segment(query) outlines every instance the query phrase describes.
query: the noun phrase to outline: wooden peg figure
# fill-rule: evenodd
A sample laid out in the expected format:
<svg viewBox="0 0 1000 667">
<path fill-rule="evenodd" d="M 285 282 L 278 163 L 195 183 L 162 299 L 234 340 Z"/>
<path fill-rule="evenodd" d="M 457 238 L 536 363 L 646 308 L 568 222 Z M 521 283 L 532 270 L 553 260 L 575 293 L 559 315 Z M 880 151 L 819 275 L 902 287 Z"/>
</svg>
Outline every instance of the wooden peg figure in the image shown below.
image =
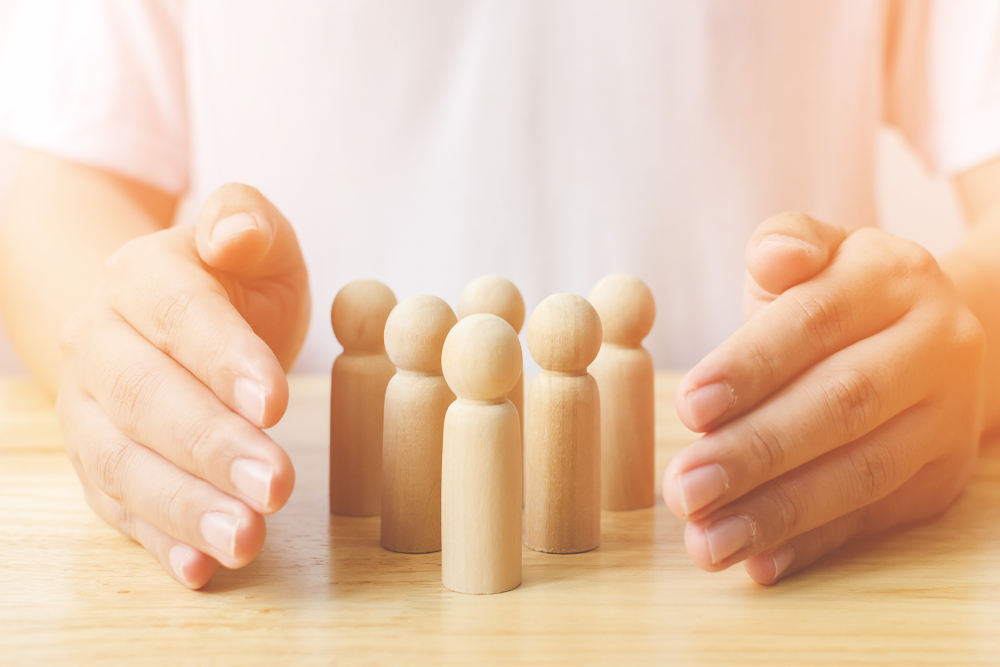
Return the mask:
<svg viewBox="0 0 1000 667">
<path fill-rule="evenodd" d="M 534 550 L 553 553 L 577 553 L 593 549 L 600 545 L 601 451 L 600 398 L 596 381 L 586 370 L 597 355 L 602 341 L 601 321 L 595 309 L 581 296 L 558 293 L 543 300 L 532 314 L 527 326 L 527 346 L 542 371 L 532 382 L 526 402 L 525 461 L 525 544 Z"/>
<path fill-rule="evenodd" d="M 380 512 L 384 398 L 388 382 L 395 373 L 395 367 L 386 355 L 383 336 L 386 321 L 396 302 L 395 295 L 383 284 L 374 280 L 356 280 L 342 288 L 332 304 L 331 317 L 334 334 L 345 350 L 334 362 L 331 377 L 330 444 L 330 509 L 333 514 L 345 516 L 377 516 Z"/>
<path fill-rule="evenodd" d="M 427 553 L 441 550 L 441 475 L 443 434 L 445 414 L 455 397 L 442 375 L 441 362 L 444 340 L 458 319 L 450 306 L 440 298 L 428 295 L 415 295 L 404 300 L 391 311 L 385 326 L 385 350 L 396 367 L 396 373 L 389 382 L 385 396 L 382 468 L 381 545 L 388 550 L 406 553 Z"/>
<path fill-rule="evenodd" d="M 655 319 L 655 302 L 649 289 L 642 281 L 630 275 L 610 275 L 598 282 L 588 297 L 602 321 L 603 341 L 599 354 L 589 370 L 597 382 L 600 391 L 602 468 L 601 503 L 604 510 L 627 510 L 651 507 L 654 503 L 655 470 L 654 465 L 655 442 L 654 425 L 654 367 L 650 354 L 642 345 L 642 340 L 649 334 Z"/>
<path fill-rule="evenodd" d="M 461 294 L 458 302 L 457 313 L 459 320 L 474 314 L 486 313 L 495 315 L 507 321 L 518 335 L 520 334 L 525 318 L 525 305 L 521 294 L 515 285 L 505 278 L 495 275 L 485 275 L 475 279 L 468 284 Z M 523 434 L 524 420 L 523 368 L 522 373 L 508 395 L 517 410 Z"/>
<path fill-rule="evenodd" d="M 490 314 L 478 314 L 464 318 L 453 327 L 444 344 L 442 362 L 444 376 L 457 398 L 448 409 L 445 419 L 442 467 L 442 580 L 445 587 L 458 592 L 476 594 L 500 593 L 517 587 L 521 583 L 522 471 L 519 422 L 516 409 L 506 397 L 521 372 L 523 361 L 519 341 L 512 327 L 502 319 Z"/>
</svg>

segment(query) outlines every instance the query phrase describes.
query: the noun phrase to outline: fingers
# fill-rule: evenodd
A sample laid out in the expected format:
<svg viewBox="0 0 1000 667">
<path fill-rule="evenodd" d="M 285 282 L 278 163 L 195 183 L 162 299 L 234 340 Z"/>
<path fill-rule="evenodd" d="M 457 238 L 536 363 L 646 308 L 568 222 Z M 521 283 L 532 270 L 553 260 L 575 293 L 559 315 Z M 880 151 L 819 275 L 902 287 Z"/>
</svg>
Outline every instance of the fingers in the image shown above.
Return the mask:
<svg viewBox="0 0 1000 667">
<path fill-rule="evenodd" d="M 259 427 L 272 427 L 282 416 L 287 406 L 288 394 L 287 380 L 282 366 L 268 345 L 259 337 L 231 303 L 224 287 L 201 267 L 192 242 L 193 229 L 176 228 L 133 241 L 108 262 L 109 277 L 104 286 L 111 306 L 149 342 L 172 357 L 205 384 L 228 406 Z"/>
<path fill-rule="evenodd" d="M 119 504 L 94 486 L 85 483 L 85 497 L 93 510 L 113 527 L 138 542 L 159 560 L 163 568 L 178 581 L 193 591 L 205 586 L 218 568 L 217 561 L 193 548 L 176 540 L 142 519 L 132 515 Z"/>
<path fill-rule="evenodd" d="M 150 345 L 126 323 L 109 312 L 102 323 L 87 327 L 85 335 L 99 335 L 107 353 L 102 357 L 88 356 L 73 361 L 80 366 L 76 380 L 87 394 L 93 397 L 117 428 L 128 437 L 150 448 L 178 466 L 225 492 L 242 500 L 261 513 L 272 513 L 284 505 L 294 485 L 294 469 L 285 451 L 258 429 L 222 404 L 212 392 L 172 359 Z M 81 340 L 80 349 L 93 349 L 94 343 Z"/>
<path fill-rule="evenodd" d="M 868 435 L 810 462 L 738 499 L 706 517 L 687 526 L 685 540 L 691 558 L 702 568 L 713 571 L 720 570 L 756 554 L 774 549 L 801 535 L 825 525 L 851 512 L 868 506 L 886 497 L 914 477 L 928 459 L 926 450 L 943 442 L 947 449 L 958 443 L 975 440 L 970 426 L 967 433 L 955 432 L 941 407 L 935 404 L 913 407 Z M 944 475 L 945 481 L 955 475 Z"/>
<path fill-rule="evenodd" d="M 752 412 L 699 439 L 672 459 L 664 474 L 663 493 L 668 506 L 679 518 L 699 518 L 760 485 L 838 447 L 859 438 L 911 406 L 929 397 L 958 358 L 940 349 L 943 336 L 927 335 L 943 325 L 922 309 L 909 314 L 894 327 L 862 341 L 817 364 Z M 916 365 L 923 369 L 914 378 L 906 371 Z"/>
<path fill-rule="evenodd" d="M 210 484 L 183 471 L 163 457 L 122 434 L 110 421 L 96 402 L 83 396 L 63 402 L 60 417 L 67 442 L 72 442 L 71 456 L 80 470 L 80 475 L 121 506 L 126 514 L 117 518 L 119 525 L 133 516 L 131 534 L 138 539 L 140 534 L 133 518 L 139 518 L 176 540 L 210 556 L 229 568 L 242 567 L 256 555 L 265 540 L 266 528 L 263 518 L 240 501 L 218 490 Z M 165 550 L 168 563 L 173 545 L 163 540 L 157 541 L 152 533 L 143 536 L 161 557 Z M 202 567 L 194 562 L 193 569 Z"/>
<path fill-rule="evenodd" d="M 293 228 L 281 212 L 256 189 L 246 185 L 231 183 L 217 188 L 206 200 L 202 207 L 197 225 L 197 249 L 203 260 L 213 268 L 247 277 L 272 277 L 293 273 L 304 272 L 304 263 Z"/>
<path fill-rule="evenodd" d="M 817 528 L 797 536 L 778 547 L 755 555 L 744 561 L 744 567 L 748 574 L 757 584 L 770 585 L 806 567 L 849 542 L 875 534 L 893 526 L 916 522 L 934 516 L 949 506 L 959 495 L 971 471 L 971 466 L 963 470 L 942 470 L 943 464 L 933 463 L 927 465 L 909 481 L 887 497 L 873 504 L 849 513 Z"/>
<path fill-rule="evenodd" d="M 825 268 L 849 232 L 842 226 L 819 222 L 801 213 L 789 212 L 768 219 L 758 227 L 748 243 L 745 255 L 746 266 L 755 283 L 768 293 L 778 295 L 793 286 L 812 278 Z"/>
<path fill-rule="evenodd" d="M 922 294 L 918 294 L 915 285 L 926 285 L 918 278 L 941 273 L 932 257 L 918 246 L 874 230 L 860 230 L 842 242 L 837 258 L 815 278 L 787 290 L 699 363 L 684 377 L 677 390 L 676 405 L 679 416 L 689 429 L 705 432 L 745 413 L 797 375 L 826 357 L 886 328 L 904 314 Z M 899 261 L 885 261 L 890 254 Z"/>
<path fill-rule="evenodd" d="M 311 311 L 308 274 L 294 230 L 286 218 L 256 189 L 242 184 L 226 184 L 212 193 L 202 207 L 196 229 L 196 245 L 199 256 L 213 271 L 226 290 L 232 303 L 257 334 L 274 351 L 284 370 L 290 368 L 304 341 Z"/>
</svg>

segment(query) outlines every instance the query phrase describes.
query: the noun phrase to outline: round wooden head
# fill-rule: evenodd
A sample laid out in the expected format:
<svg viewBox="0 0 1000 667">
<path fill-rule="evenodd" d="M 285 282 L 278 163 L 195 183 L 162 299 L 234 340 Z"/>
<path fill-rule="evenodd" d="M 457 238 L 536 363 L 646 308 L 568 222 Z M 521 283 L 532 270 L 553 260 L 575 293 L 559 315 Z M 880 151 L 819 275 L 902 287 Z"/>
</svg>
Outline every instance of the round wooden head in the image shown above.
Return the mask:
<svg viewBox="0 0 1000 667">
<path fill-rule="evenodd" d="M 514 329 L 503 319 L 491 314 L 475 314 L 460 320 L 450 331 L 445 341 L 442 356 L 443 374 L 449 386 L 458 398 L 473 400 L 504 400 L 520 376 L 523 363 L 520 343 Z"/>
<path fill-rule="evenodd" d="M 395 296 L 389 288 L 379 281 L 366 279 L 353 281 L 343 287 L 335 297 L 331 310 L 331 321 L 335 336 L 346 352 L 357 353 L 379 353 L 384 351 L 384 331 L 387 318 L 397 302 Z"/>
<path fill-rule="evenodd" d="M 589 296 L 589 300 L 600 316 L 603 332 L 603 340 L 608 343 L 632 347 L 638 347 L 651 330 L 655 320 L 656 308 L 652 293 L 645 283 L 631 275 L 619 274 L 605 277 L 596 284 Z"/>
<path fill-rule="evenodd" d="M 543 300 L 534 311 L 527 325 L 527 344 L 532 357 L 540 367 L 546 370 L 564 372 L 584 371 L 597 356 L 602 342 L 602 324 L 597 312 L 587 300 L 577 295 L 569 294 L 555 294 Z"/>
<path fill-rule="evenodd" d="M 384 340 L 386 351 L 390 359 L 399 369 L 416 372 L 437 373 L 441 371 L 441 356 L 445 339 L 457 320 L 456 315 L 445 301 L 435 296 L 427 295 L 415 295 L 401 301 L 391 312 L 385 325 Z"/>
<path fill-rule="evenodd" d="M 487 275 L 476 278 L 467 285 L 460 296 L 457 308 L 457 315 L 461 319 L 474 314 L 486 313 L 495 315 L 507 321 L 517 334 L 521 331 L 525 316 L 525 305 L 521 294 L 515 285 L 505 278 L 495 275 Z"/>
</svg>

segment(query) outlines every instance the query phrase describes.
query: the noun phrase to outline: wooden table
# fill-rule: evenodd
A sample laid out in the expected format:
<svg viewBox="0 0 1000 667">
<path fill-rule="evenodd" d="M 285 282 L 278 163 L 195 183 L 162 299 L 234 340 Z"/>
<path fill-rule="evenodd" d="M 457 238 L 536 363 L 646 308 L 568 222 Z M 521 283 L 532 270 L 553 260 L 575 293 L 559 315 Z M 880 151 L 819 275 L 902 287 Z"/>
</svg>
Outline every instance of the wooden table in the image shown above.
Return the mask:
<svg viewBox="0 0 1000 667">
<path fill-rule="evenodd" d="M 942 518 L 849 547 L 770 589 L 753 584 L 739 566 L 715 575 L 699 571 L 687 560 L 681 526 L 660 501 L 654 509 L 603 515 L 603 543 L 597 551 L 576 555 L 548 555 L 525 550 L 522 587 L 498 596 L 468 596 L 447 591 L 440 584 L 440 554 L 400 555 L 379 548 L 379 520 L 329 517 L 327 511 L 327 378 L 293 376 L 290 411 L 272 435 L 290 450 L 299 482 L 286 508 L 268 520 L 268 541 L 255 561 L 241 571 L 220 571 L 204 592 L 187 591 L 162 572 L 158 563 L 91 513 L 64 453 L 50 403 L 24 381 L 0 380 L 0 665 L 25 664 L 373 664 L 760 664 L 1000 664 L 1000 448 L 987 446 L 975 479 L 961 500 Z M 657 465 L 661 472 L 670 456 L 695 438 L 675 418 L 672 397 L 677 375 L 661 373 L 657 379 Z"/>
</svg>

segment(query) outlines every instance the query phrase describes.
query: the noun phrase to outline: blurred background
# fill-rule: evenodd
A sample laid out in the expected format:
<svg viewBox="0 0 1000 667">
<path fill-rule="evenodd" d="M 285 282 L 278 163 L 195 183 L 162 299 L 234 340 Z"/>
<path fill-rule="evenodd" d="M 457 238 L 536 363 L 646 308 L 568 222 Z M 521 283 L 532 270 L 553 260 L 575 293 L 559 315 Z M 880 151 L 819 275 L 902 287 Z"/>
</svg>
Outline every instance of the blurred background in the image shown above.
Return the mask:
<svg viewBox="0 0 1000 667">
<path fill-rule="evenodd" d="M 884 128 L 880 133 L 876 155 L 877 201 L 880 225 L 883 229 L 921 244 L 937 256 L 942 256 L 951 250 L 962 236 L 965 223 L 957 198 L 950 182 L 934 176 L 897 133 L 890 128 Z M 19 165 L 20 153 L 14 146 L 0 142 L 0 211 L 5 213 L 10 191 Z M 0 327 L 0 374 L 27 374 L 3 331 Z M 5 41 L 16 0 L 0 0 L 0 49 Z"/>
</svg>

